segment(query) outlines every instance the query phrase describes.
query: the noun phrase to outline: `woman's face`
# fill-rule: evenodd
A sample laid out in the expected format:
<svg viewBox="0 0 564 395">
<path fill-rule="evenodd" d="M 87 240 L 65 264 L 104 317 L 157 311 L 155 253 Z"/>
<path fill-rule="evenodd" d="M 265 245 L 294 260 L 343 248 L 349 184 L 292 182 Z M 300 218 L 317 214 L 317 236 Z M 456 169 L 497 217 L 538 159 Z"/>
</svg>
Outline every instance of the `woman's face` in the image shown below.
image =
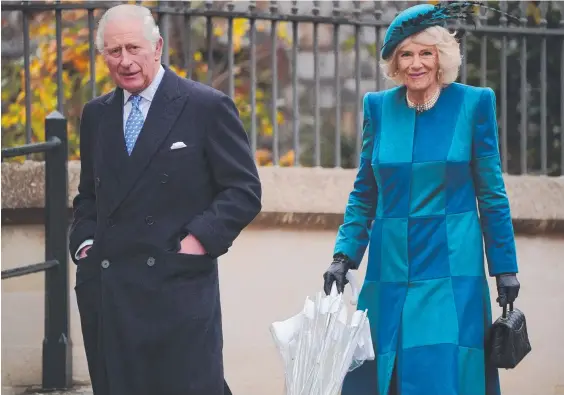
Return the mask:
<svg viewBox="0 0 564 395">
<path fill-rule="evenodd" d="M 438 85 L 438 81 L 437 77 L 438 71 L 438 54 L 435 46 L 429 46 L 417 44 L 410 41 L 399 49 L 397 56 L 398 71 L 408 90 L 413 91 L 425 91 L 433 88 Z"/>
</svg>

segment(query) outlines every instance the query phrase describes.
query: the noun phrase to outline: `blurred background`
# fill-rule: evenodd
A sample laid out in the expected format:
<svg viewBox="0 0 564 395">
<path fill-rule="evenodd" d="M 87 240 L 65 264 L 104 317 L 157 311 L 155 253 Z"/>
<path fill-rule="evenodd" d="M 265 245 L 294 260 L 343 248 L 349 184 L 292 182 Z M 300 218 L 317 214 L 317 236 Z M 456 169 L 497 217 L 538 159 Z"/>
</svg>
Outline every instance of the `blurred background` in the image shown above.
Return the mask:
<svg viewBox="0 0 564 395">
<path fill-rule="evenodd" d="M 344 167 L 351 168 L 356 165 L 360 139 L 361 100 L 364 93 L 389 87 L 380 74 L 378 52 L 388 24 L 398 11 L 419 2 L 409 1 L 181 1 L 129 1 L 153 8 L 165 41 L 163 62 L 182 75 L 213 86 L 231 95 L 235 100 L 250 137 L 259 165 Z M 487 6 L 505 11 L 510 17 L 479 7 L 476 26 L 452 25 L 453 29 L 466 29 L 467 35 L 462 39 L 463 63 L 459 82 L 492 87 L 497 94 L 500 135 L 504 170 L 511 174 L 562 175 L 564 144 L 562 100 L 564 60 L 564 2 L 551 1 L 491 2 Z M 86 100 L 110 91 L 113 86 L 102 60 L 93 47 L 96 24 L 105 9 L 121 2 L 55 1 L 2 1 L 2 147 L 44 140 L 44 117 L 55 109 L 69 120 L 69 151 L 71 161 L 80 157 L 78 128 L 81 109 Z"/>
</svg>

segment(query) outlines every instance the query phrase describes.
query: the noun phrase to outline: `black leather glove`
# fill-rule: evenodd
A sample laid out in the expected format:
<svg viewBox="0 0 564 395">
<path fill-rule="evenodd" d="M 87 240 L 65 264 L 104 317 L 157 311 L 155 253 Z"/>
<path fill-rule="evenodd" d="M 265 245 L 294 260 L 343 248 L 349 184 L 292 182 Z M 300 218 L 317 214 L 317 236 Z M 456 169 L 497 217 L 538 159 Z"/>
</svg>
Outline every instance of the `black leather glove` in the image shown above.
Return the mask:
<svg viewBox="0 0 564 395">
<path fill-rule="evenodd" d="M 496 276 L 498 295 L 497 301 L 500 307 L 513 303 L 518 296 L 520 288 L 520 284 L 515 273 L 507 273 Z"/>
<path fill-rule="evenodd" d="M 328 295 L 330 294 L 333 282 L 336 282 L 337 291 L 340 293 L 344 293 L 344 288 L 348 281 L 346 278 L 346 274 L 351 267 L 353 267 L 353 263 L 345 254 L 334 254 L 333 261 L 323 276 L 324 280 L 324 292 Z"/>
</svg>

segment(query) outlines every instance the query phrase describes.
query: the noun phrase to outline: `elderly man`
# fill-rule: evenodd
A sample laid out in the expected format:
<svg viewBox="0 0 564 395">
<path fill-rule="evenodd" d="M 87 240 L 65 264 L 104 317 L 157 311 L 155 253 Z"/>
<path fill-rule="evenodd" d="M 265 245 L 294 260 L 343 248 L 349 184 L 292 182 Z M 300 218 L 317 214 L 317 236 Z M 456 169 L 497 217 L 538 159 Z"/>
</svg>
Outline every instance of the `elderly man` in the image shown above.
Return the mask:
<svg viewBox="0 0 564 395">
<path fill-rule="evenodd" d="M 204 85 L 180 77 L 161 64 L 162 38 L 149 10 L 137 5 L 120 5 L 108 10 L 100 20 L 96 44 L 117 87 L 111 92 L 85 104 L 81 121 L 81 172 L 78 193 L 74 200 L 74 218 L 70 235 L 70 251 L 77 266 L 76 291 L 89 370 L 95 395 L 222 395 L 230 393 L 224 381 L 221 315 L 217 258 L 226 253 L 236 238 L 261 210 L 261 185 L 246 134 L 232 100 L 222 93 Z"/>
</svg>

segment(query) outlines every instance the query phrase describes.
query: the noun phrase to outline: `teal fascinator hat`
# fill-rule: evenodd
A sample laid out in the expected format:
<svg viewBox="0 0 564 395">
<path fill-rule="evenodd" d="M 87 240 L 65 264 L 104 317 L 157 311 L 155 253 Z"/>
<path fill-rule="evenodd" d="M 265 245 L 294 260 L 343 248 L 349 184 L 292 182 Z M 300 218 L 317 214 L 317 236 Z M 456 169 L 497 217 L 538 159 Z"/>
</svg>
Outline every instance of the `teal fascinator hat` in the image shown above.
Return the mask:
<svg viewBox="0 0 564 395">
<path fill-rule="evenodd" d="M 426 4 L 420 4 L 409 8 L 399 13 L 391 23 L 385 34 L 383 46 L 381 50 L 381 55 L 382 59 L 388 59 L 392 54 L 396 48 L 403 40 L 428 28 L 434 26 L 440 26 L 445 27 L 448 20 L 461 19 L 474 24 L 473 12 L 474 6 L 483 6 L 481 2 L 473 1 L 452 1 L 445 4 L 440 3 L 436 5 Z"/>
</svg>

